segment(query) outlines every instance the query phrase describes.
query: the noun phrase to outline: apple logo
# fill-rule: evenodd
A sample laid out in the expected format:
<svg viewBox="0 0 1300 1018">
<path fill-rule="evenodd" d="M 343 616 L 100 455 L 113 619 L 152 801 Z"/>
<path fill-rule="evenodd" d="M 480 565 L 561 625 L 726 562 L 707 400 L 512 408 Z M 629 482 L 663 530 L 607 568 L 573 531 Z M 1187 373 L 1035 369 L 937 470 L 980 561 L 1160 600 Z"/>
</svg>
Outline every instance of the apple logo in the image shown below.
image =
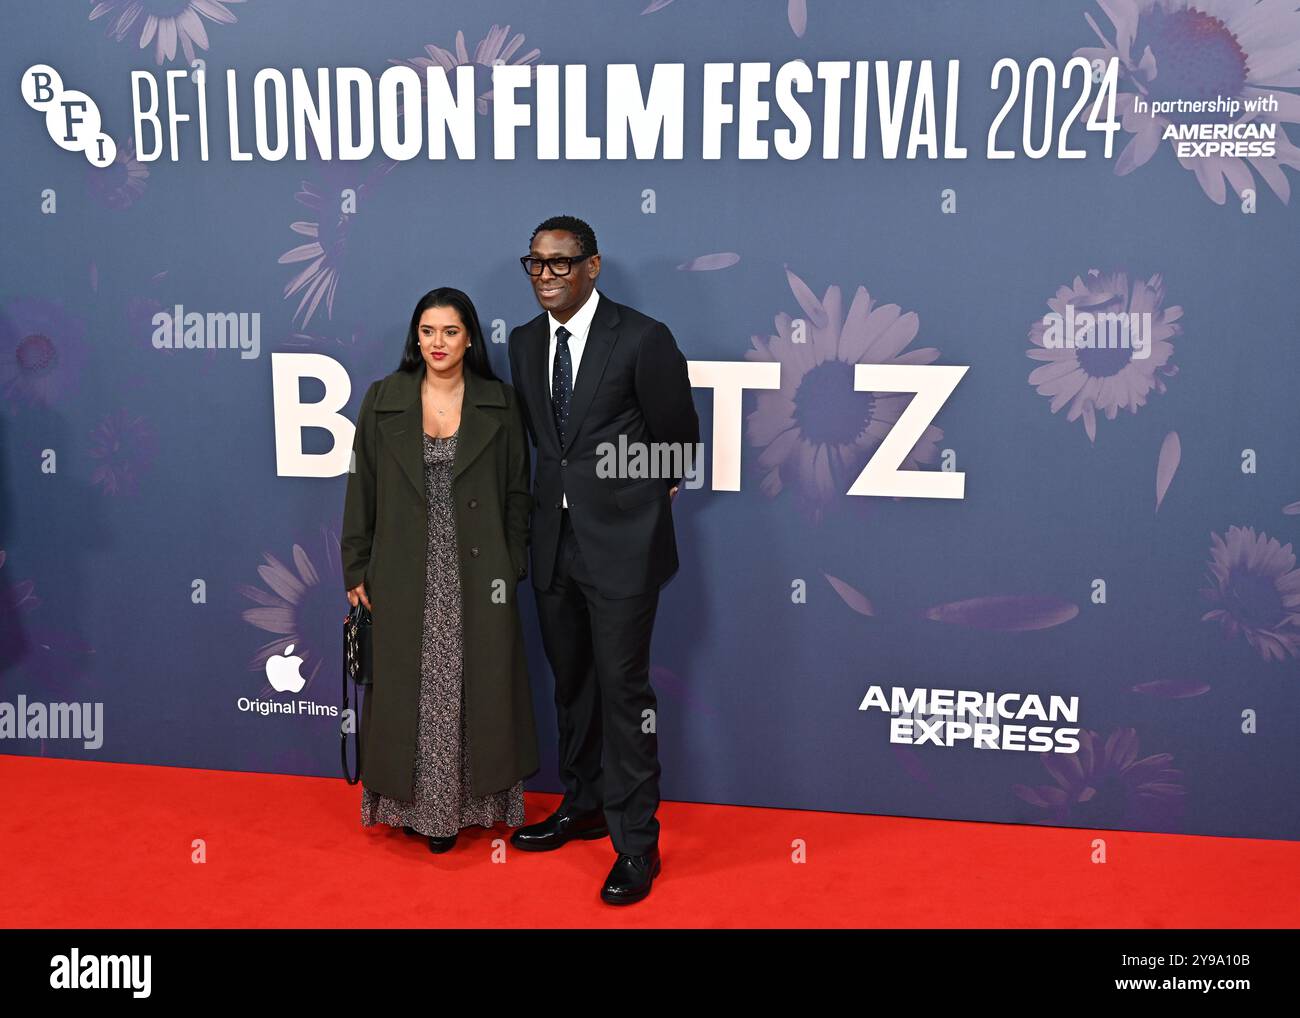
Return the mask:
<svg viewBox="0 0 1300 1018">
<path fill-rule="evenodd" d="M 306 681 L 301 675 L 299 670 L 304 658 L 296 655 L 290 656 L 295 644 L 289 644 L 285 649 L 282 656 L 273 656 L 267 659 L 265 669 L 267 678 L 273 688 L 278 692 L 300 692 Z"/>
</svg>

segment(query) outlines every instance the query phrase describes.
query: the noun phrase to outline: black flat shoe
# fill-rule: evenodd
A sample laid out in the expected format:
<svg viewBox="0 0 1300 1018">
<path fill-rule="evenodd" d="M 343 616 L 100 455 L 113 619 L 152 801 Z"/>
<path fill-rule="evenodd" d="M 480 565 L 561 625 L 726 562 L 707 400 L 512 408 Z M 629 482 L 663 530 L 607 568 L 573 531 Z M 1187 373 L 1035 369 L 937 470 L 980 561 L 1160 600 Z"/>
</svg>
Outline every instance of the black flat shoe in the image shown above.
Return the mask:
<svg viewBox="0 0 1300 1018">
<path fill-rule="evenodd" d="M 404 826 L 403 829 L 404 833 L 411 836 L 421 836 L 417 830 L 412 827 L 408 826 Z"/>
<path fill-rule="evenodd" d="M 427 840 L 429 849 L 432 853 L 440 854 L 448 851 L 455 846 L 458 837 L 457 833 L 447 837 L 437 837 L 429 836 Z"/>
<path fill-rule="evenodd" d="M 633 903 L 646 897 L 650 891 L 654 877 L 658 875 L 661 868 L 659 853 L 657 847 L 646 854 L 640 855 L 620 854 L 608 875 L 600 894 L 602 900 L 609 904 L 619 905 Z"/>
<path fill-rule="evenodd" d="M 539 823 L 520 827 L 511 834 L 511 843 L 517 848 L 528 851 L 546 851 L 556 849 L 574 839 L 592 840 L 609 836 L 603 810 L 594 810 L 590 812 L 568 815 L 558 811 Z"/>
</svg>

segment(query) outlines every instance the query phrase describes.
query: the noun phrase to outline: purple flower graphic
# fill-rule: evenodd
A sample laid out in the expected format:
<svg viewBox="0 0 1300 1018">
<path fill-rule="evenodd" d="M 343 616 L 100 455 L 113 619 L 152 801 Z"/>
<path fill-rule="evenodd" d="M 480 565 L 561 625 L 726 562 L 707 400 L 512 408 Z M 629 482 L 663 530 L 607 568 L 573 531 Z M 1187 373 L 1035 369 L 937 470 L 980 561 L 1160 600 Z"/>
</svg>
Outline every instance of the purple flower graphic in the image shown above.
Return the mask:
<svg viewBox="0 0 1300 1018">
<path fill-rule="evenodd" d="M 351 325 L 339 324 L 328 330 L 314 329 L 308 333 L 292 329 L 287 330 L 275 346 L 277 350 L 322 352 L 344 364 L 350 374 L 369 371 L 373 353 L 370 331 L 364 324 L 358 322 Z"/>
<path fill-rule="evenodd" d="M 34 581 L 28 579 L 11 583 L 10 576 L 0 571 L 0 673 L 23 656 L 29 644 L 29 639 L 19 619 L 19 614 L 29 612 L 40 605 L 40 599 L 34 594 Z M 0 548 L 0 570 L 2 570 L 6 560 L 6 552 Z"/>
<path fill-rule="evenodd" d="M 158 451 L 157 434 L 151 425 L 141 417 L 123 409 L 104 418 L 91 431 L 90 458 L 98 462 L 91 476 L 91 484 L 99 486 L 109 495 L 134 495 L 138 490 L 139 478 L 151 468 Z"/>
<path fill-rule="evenodd" d="M 663 699 L 681 704 L 685 710 L 696 712 L 710 716 L 716 716 L 717 712 L 706 700 L 692 690 L 689 684 L 673 671 L 663 666 L 652 665 L 650 671 L 653 687 Z"/>
<path fill-rule="evenodd" d="M 12 415 L 23 405 L 47 406 L 76 390 L 85 361 L 84 322 L 70 314 L 59 304 L 37 298 L 24 297 L 11 300 L 0 311 L 0 394 Z"/>
<path fill-rule="evenodd" d="M 842 579 L 823 572 L 821 573 L 844 603 L 854 611 L 861 615 L 870 617 L 876 615 L 876 610 L 874 604 L 865 594 Z"/>
<path fill-rule="evenodd" d="M 787 0 L 787 16 L 791 29 L 796 37 L 802 38 L 806 33 L 808 16 L 806 0 Z"/>
<path fill-rule="evenodd" d="M 1163 680 L 1155 680 L 1137 684 L 1131 687 L 1132 692 L 1165 699 L 1182 699 L 1203 695 L 1211 689 L 1210 685 L 1202 680 L 1194 679 L 1167 679 Z"/>
<path fill-rule="evenodd" d="M 82 639 L 67 631 L 20 619 L 20 615 L 25 615 L 40 607 L 41 599 L 34 594 L 34 582 L 29 579 L 10 584 L 7 577 L 0 575 L 0 681 L 8 679 L 43 692 L 74 693 L 93 648 Z M 0 570 L 6 562 L 6 552 L 0 548 Z"/>
<path fill-rule="evenodd" d="M 95 650 L 89 643 L 72 632 L 41 623 L 24 623 L 21 628 L 10 624 L 14 621 L 12 615 L 7 619 L 0 645 L 0 659 L 17 667 L 5 673 L 5 677 L 12 679 L 16 690 L 24 689 L 32 697 L 51 695 L 59 699 L 76 699 L 82 694 L 85 684 L 96 684 L 95 676 L 85 674 Z"/>
<path fill-rule="evenodd" d="M 1068 321 L 1067 308 L 1074 309 L 1068 314 L 1148 314 L 1150 326 L 1146 356 L 1134 358 L 1134 346 L 1047 346 L 1044 337 L 1049 325 L 1041 318 L 1030 327 L 1029 338 L 1034 345 L 1026 352 L 1030 359 L 1046 362 L 1032 371 L 1027 379 L 1041 395 L 1050 397 L 1053 414 L 1068 406 L 1067 420 L 1082 419 L 1089 441 L 1095 441 L 1098 411 L 1113 421 L 1121 408 L 1136 413 L 1152 389 L 1162 393 L 1167 390 L 1162 376 L 1174 376 L 1178 367 L 1169 363 L 1174 351 L 1170 339 L 1181 332 L 1182 306 L 1163 308 L 1165 289 L 1159 273 L 1146 281 L 1136 280 L 1130 285 L 1125 272 L 1104 273 L 1092 268 L 1084 279 L 1076 276 L 1072 285 L 1062 285 L 1047 303 L 1053 315 Z M 1075 336 L 1066 337 L 1072 344 L 1079 336 L 1082 324 L 1076 323 Z"/>
<path fill-rule="evenodd" d="M 1050 824 L 1096 827 L 1139 826 L 1179 815 L 1185 793 L 1181 771 L 1171 767 L 1173 755 L 1165 753 L 1138 758 L 1138 737 L 1132 727 L 1114 730 L 1103 742 L 1096 731 L 1080 731 L 1077 754 L 1039 753 L 1054 784 L 1040 786 L 1014 785 L 1012 790 L 1018 798 L 1041 811 L 1040 819 Z"/>
<path fill-rule="evenodd" d="M 425 69 L 436 64 L 449 71 L 458 66 L 469 65 L 474 67 L 476 110 L 481 115 L 487 115 L 492 100 L 491 69 L 495 64 L 530 65 L 541 55 L 536 47 L 520 57 L 514 57 L 526 38 L 521 33 L 509 38 L 510 25 L 502 26 L 494 24 L 477 46 L 471 59 L 467 49 L 463 31 L 457 30 L 454 53 L 433 44 L 424 45 L 425 56 L 403 59 L 390 58 L 390 63 L 411 66 L 420 72 L 422 82 Z M 530 81 L 536 73 L 530 66 Z"/>
<path fill-rule="evenodd" d="M 295 323 L 301 315 L 304 329 L 324 297 L 327 317 L 332 316 L 333 302 L 338 283 L 350 218 L 348 213 L 334 212 L 328 207 L 326 198 L 308 181 L 302 181 L 302 190 L 294 196 L 298 201 L 319 212 L 318 221 L 299 221 L 291 224 L 290 229 L 313 240 L 285 252 L 278 260 L 280 264 L 309 263 L 286 284 L 284 295 L 286 299 L 301 291 L 302 295 L 294 316 Z"/>
<path fill-rule="evenodd" d="M 245 0 L 90 0 L 94 5 L 88 19 L 93 21 L 108 14 L 107 33 L 121 43 L 135 25 L 140 24 L 139 47 L 143 49 L 153 42 L 155 46 L 155 62 L 160 65 L 175 58 L 178 42 L 188 64 L 195 60 L 195 46 L 207 51 L 209 42 L 202 18 L 221 24 L 234 24 L 237 19 L 228 6 Z"/>
<path fill-rule="evenodd" d="M 1282 124 L 1300 122 L 1300 96 L 1276 89 L 1300 85 L 1300 13 L 1294 3 L 1276 0 L 1098 0 L 1113 25 L 1113 40 L 1104 34 L 1090 14 L 1084 14 L 1103 46 L 1079 48 L 1074 54 L 1092 60 L 1119 59 L 1121 89 L 1115 102 L 1124 130 L 1134 135 L 1116 161 L 1115 172 L 1121 176 L 1145 164 L 1155 153 L 1168 124 L 1230 122 L 1229 113 L 1134 113 L 1134 100 L 1213 100 L 1220 96 L 1242 100 L 1273 94 L 1279 103 L 1277 111 L 1241 112 L 1235 122 L 1277 123 L 1276 156 L 1244 158 L 1226 155 L 1178 157 L 1181 165 L 1195 174 L 1205 194 L 1221 205 L 1226 199 L 1225 177 L 1237 193 L 1254 186 L 1253 167 L 1283 202 L 1289 202 L 1290 186 L 1282 167 L 1300 168 L 1300 150 L 1291 143 Z"/>
<path fill-rule="evenodd" d="M 1213 533 L 1207 579 L 1211 585 L 1200 592 L 1215 606 L 1202 616 L 1202 621 L 1218 621 L 1229 638 L 1242 633 L 1249 644 L 1266 660 L 1278 660 L 1300 656 L 1300 575 L 1291 544 L 1283 545 L 1262 531 L 1257 535 L 1253 528 L 1230 526 L 1225 537 Z"/>
<path fill-rule="evenodd" d="M 138 295 L 127 298 L 126 315 L 128 334 L 133 341 L 137 340 L 146 350 L 163 355 L 173 355 L 179 352 L 174 348 L 154 348 L 152 340 L 155 327 L 153 321 L 155 315 L 168 309 L 155 297 Z"/>
<path fill-rule="evenodd" d="M 787 20 L 792 31 L 796 37 L 802 38 L 806 32 L 807 24 L 807 0 L 787 0 Z M 657 12 L 672 4 L 675 0 L 653 0 L 640 12 L 643 16 Z"/>
<path fill-rule="evenodd" d="M 346 251 L 353 213 L 345 210 L 340 196 L 345 188 L 354 191 L 358 206 L 370 190 L 370 183 L 356 180 L 350 168 L 322 166 L 315 181 L 303 180 L 294 199 L 317 213 L 314 220 L 295 221 L 289 225 L 292 231 L 311 240 L 282 254 L 278 260 L 279 264 L 295 265 L 306 263 L 284 287 L 285 300 L 296 294 L 301 294 L 293 319 L 296 325 L 300 321 L 304 330 L 323 300 L 327 318 L 332 318 L 334 300 Z"/>
<path fill-rule="evenodd" d="M 116 157 L 113 163 L 103 168 L 89 167 L 87 171 L 87 185 L 92 195 L 104 206 L 111 209 L 124 209 L 130 207 L 143 193 L 149 172 L 145 165 L 136 158 L 135 142 L 133 136 L 116 143 Z M 97 289 L 97 273 L 96 269 L 94 289 Z"/>
<path fill-rule="evenodd" d="M 8 578 L 0 575 L 0 684 L 8 683 L 12 689 L 71 696 L 76 691 L 89 655 L 93 653 L 93 648 L 71 633 L 20 617 L 27 616 L 41 605 L 41 599 L 34 594 L 34 582 L 29 579 L 9 584 Z M 0 548 L 0 569 L 5 565 L 6 553 Z"/>
<path fill-rule="evenodd" d="M 785 311 L 775 316 L 776 336 L 752 336 L 753 349 L 745 352 L 747 361 L 775 361 L 781 364 L 781 389 L 759 392 L 755 410 L 747 419 L 747 438 L 762 451 L 757 462 L 764 473 L 761 488 L 771 498 L 788 486 L 794 489 L 803 510 L 819 523 L 827 505 L 844 494 L 912 398 L 906 394 L 857 392 L 853 390 L 854 363 L 927 364 L 939 358 L 939 350 L 928 347 L 902 352 L 917 335 L 920 320 L 914 312 L 903 313 L 897 304 L 876 306 L 865 287 L 859 286 L 846 314 L 839 286 L 830 286 L 820 301 L 797 275 L 787 269 L 789 285 L 805 316 L 801 328 L 804 341 L 796 341 L 794 321 Z M 943 431 L 931 425 L 904 461 L 903 470 L 936 460 Z"/>
<path fill-rule="evenodd" d="M 243 610 L 241 617 L 263 631 L 274 634 L 275 638 L 260 647 L 250 662 L 250 670 L 262 671 L 269 657 L 281 655 L 290 644 L 302 659 L 308 689 L 325 660 L 336 660 L 341 653 L 342 623 L 346 612 L 341 569 L 341 552 L 337 534 L 322 527 L 322 569 L 318 568 L 304 548 L 295 542 L 292 549 L 292 566 L 287 565 L 268 552 L 263 553 L 265 564 L 257 566 L 258 572 L 268 589 L 240 584 L 237 590 L 259 606 Z"/>
<path fill-rule="evenodd" d="M 924 617 L 933 621 L 993 631 L 1016 632 L 1046 629 L 1068 622 L 1079 614 L 1078 604 L 1057 597 L 1033 595 L 991 595 L 935 605 L 925 610 Z"/>
<path fill-rule="evenodd" d="M 679 271 L 715 271 L 725 269 L 735 265 L 740 261 L 740 256 L 733 252 L 717 252 L 695 257 L 676 266 Z"/>
<path fill-rule="evenodd" d="M 40 599 L 34 594 L 34 582 L 30 579 L 18 582 L 10 586 L 3 586 L 9 577 L 0 577 L 0 615 L 32 610 L 40 605 Z M 0 569 L 2 569 L 7 559 L 7 552 L 0 548 Z"/>
<path fill-rule="evenodd" d="M 308 332 L 292 331 L 283 338 L 280 345 L 286 348 L 312 350 L 327 352 L 336 358 L 344 356 L 350 357 L 363 350 L 366 344 L 367 331 L 363 323 L 357 323 L 349 330 L 345 327 L 327 332 L 319 331 Z"/>
<path fill-rule="evenodd" d="M 1181 461 L 1181 439 L 1176 431 L 1172 431 L 1167 434 L 1162 442 L 1157 461 L 1156 492 L 1155 508 L 1158 512 Z"/>
<path fill-rule="evenodd" d="M 157 326 L 153 321 L 158 313 L 175 314 L 175 302 L 164 303 L 158 296 L 138 293 L 127 299 L 125 312 L 126 334 L 132 344 L 131 349 L 142 352 L 148 356 L 167 358 L 171 364 L 192 368 L 205 375 L 210 374 L 225 354 L 213 347 L 205 347 L 200 350 L 174 346 L 154 347 L 153 339 Z M 165 270 L 154 275 L 150 281 L 155 288 L 162 288 L 169 273 Z M 148 384 L 148 375 L 139 372 L 132 379 L 132 387 L 142 387 Z"/>
<path fill-rule="evenodd" d="M 925 765 L 919 753 L 913 748 L 907 745 L 893 744 L 890 748 L 893 755 L 905 773 L 913 780 L 925 786 L 931 791 L 937 790 L 937 786 L 928 769 Z"/>
</svg>

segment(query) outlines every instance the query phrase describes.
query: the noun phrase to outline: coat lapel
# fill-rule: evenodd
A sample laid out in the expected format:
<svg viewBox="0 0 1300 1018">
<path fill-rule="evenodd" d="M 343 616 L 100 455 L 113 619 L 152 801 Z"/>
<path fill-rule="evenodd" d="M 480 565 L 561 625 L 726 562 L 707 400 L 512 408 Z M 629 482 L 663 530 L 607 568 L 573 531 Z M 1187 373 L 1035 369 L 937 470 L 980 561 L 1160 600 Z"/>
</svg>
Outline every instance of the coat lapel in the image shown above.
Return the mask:
<svg viewBox="0 0 1300 1018">
<path fill-rule="evenodd" d="M 389 379 L 375 405 L 375 411 L 398 411 L 383 415 L 378 422 L 378 429 L 383 438 L 383 446 L 395 456 L 403 472 L 421 497 L 425 497 L 423 478 L 422 411 L 419 391 L 424 372 L 422 368 L 415 372 L 395 372 Z"/>
<path fill-rule="evenodd" d="M 507 405 L 500 383 L 480 376 L 466 369 L 466 385 L 458 434 L 457 446 L 453 468 L 453 478 L 458 476 L 487 448 L 502 425 L 494 416 L 485 412 L 480 408 L 488 406 L 503 408 Z"/>
<path fill-rule="evenodd" d="M 394 411 L 378 423 L 385 445 L 396 457 L 404 474 L 422 498 L 426 498 L 424 479 L 423 417 L 420 387 L 425 373 L 423 368 L 416 372 L 397 372 L 374 408 L 378 411 Z M 506 402 L 499 382 L 483 378 L 465 368 L 465 385 L 453 472 L 453 479 L 461 474 L 488 446 L 501 425 L 494 417 L 480 408 L 489 406 L 504 407 Z"/>
<path fill-rule="evenodd" d="M 545 435 L 552 445 L 558 447 L 558 433 L 551 408 L 549 356 L 549 317 L 544 311 L 539 317 L 536 337 L 528 352 L 530 358 L 528 386 L 532 391 L 525 394 L 531 408 L 536 406 L 543 415 L 543 420 L 536 422 L 539 436 Z"/>
</svg>

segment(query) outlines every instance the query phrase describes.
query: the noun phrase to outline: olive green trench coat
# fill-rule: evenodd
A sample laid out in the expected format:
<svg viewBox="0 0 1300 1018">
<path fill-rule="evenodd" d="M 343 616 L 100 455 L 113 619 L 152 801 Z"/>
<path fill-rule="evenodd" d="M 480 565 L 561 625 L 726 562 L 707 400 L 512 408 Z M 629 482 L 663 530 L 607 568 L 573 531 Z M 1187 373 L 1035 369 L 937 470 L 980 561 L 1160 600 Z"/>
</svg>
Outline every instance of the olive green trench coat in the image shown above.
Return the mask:
<svg viewBox="0 0 1300 1018">
<path fill-rule="evenodd" d="M 504 382 L 482 378 L 467 368 L 452 483 L 461 586 L 465 743 L 473 794 L 484 795 L 504 790 L 539 768 L 532 700 L 516 593 L 518 584 L 527 574 L 527 547 L 530 510 L 529 447 L 514 389 Z M 355 466 L 348 478 L 341 541 L 343 580 L 348 591 L 364 581 L 372 607 L 373 685 L 365 697 L 361 721 L 362 785 L 380 794 L 412 802 L 419 708 L 428 534 L 420 389 L 424 374 L 423 364 L 414 372 L 395 372 L 371 384 L 360 406 L 353 447 Z"/>
</svg>

